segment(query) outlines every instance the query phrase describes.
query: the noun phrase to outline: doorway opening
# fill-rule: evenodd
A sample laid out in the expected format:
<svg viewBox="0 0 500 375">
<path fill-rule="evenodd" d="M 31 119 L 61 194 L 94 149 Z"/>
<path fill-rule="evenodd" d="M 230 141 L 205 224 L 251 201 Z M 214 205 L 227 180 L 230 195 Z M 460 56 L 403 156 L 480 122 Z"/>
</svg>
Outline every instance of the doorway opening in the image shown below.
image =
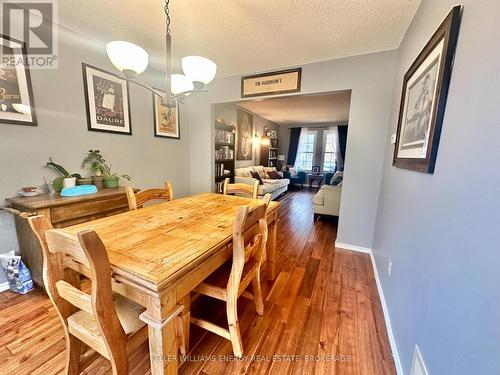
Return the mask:
<svg viewBox="0 0 500 375">
<path fill-rule="evenodd" d="M 309 190 L 313 198 L 313 211 L 315 218 L 322 216 L 339 216 L 343 177 L 346 161 L 346 153 L 351 95 L 351 90 L 246 100 L 215 104 L 214 109 L 215 113 L 214 180 L 215 191 L 221 192 L 224 180 L 229 177 L 230 182 L 251 183 L 251 179 L 260 177 L 259 196 L 271 192 L 274 200 L 290 191 Z M 280 182 L 274 171 L 280 174 L 288 183 Z"/>
</svg>

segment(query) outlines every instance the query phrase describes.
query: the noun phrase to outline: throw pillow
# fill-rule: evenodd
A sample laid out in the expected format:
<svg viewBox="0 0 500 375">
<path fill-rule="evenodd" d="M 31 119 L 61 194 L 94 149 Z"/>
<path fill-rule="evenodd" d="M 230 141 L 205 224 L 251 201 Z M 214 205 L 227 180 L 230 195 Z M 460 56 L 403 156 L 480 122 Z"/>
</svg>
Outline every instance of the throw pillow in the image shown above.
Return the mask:
<svg viewBox="0 0 500 375">
<path fill-rule="evenodd" d="M 251 171 L 251 176 L 259 181 L 259 185 L 263 185 L 263 181 L 261 177 L 258 172 Z"/>
<path fill-rule="evenodd" d="M 266 172 L 263 166 L 254 166 L 253 169 L 253 171 L 257 172 L 260 175 L 261 179 L 267 178 L 266 176 Z"/>
<path fill-rule="evenodd" d="M 331 178 L 329 185 L 331 185 L 335 186 L 342 182 L 343 180 L 343 172 L 338 171 L 338 172 L 334 173 L 336 174 Z"/>
<path fill-rule="evenodd" d="M 267 174 L 270 179 L 280 179 L 283 177 L 276 171 L 268 171 Z"/>
<path fill-rule="evenodd" d="M 290 175 L 293 177 L 297 175 L 297 172 L 295 168 L 289 168 Z"/>
</svg>

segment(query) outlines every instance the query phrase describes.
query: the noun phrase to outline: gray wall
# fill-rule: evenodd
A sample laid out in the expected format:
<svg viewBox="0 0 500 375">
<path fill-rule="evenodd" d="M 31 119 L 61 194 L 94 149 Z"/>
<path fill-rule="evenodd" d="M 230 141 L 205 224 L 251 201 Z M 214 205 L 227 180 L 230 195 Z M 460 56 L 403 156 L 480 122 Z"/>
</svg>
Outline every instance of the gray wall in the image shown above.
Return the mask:
<svg viewBox="0 0 500 375">
<path fill-rule="evenodd" d="M 463 0 L 464 11 L 435 170 L 433 175 L 397 169 L 391 166 L 393 147 L 387 141 L 383 177 L 373 249 L 405 374 L 409 374 L 414 345 L 418 344 L 430 374 L 476 374 L 487 375 L 500 374 L 500 273 L 499 232 L 500 214 L 500 156 L 499 152 L 500 138 L 500 53 L 498 48 L 500 40 L 500 2 L 491 0 Z M 392 104 L 391 132 L 395 132 L 403 75 L 438 26 L 456 2 L 449 0 L 424 0 L 415 17 L 399 50 L 397 76 Z M 391 277 L 387 276 L 386 266 L 389 256 L 393 263 Z"/>
<path fill-rule="evenodd" d="M 365 247 L 371 247 L 372 243 L 381 176 L 385 144 L 391 104 L 396 55 L 395 51 L 379 53 L 303 65 L 301 94 L 352 89 L 346 162 L 338 237 L 340 242 Z M 213 105 L 217 103 L 240 100 L 240 76 L 217 79 L 210 85 L 209 92 L 203 95 L 193 95 L 186 101 L 189 111 L 191 163 L 191 193 L 211 190 L 214 172 L 213 161 L 213 124 L 215 119 Z"/>
<path fill-rule="evenodd" d="M 237 121 L 237 113 L 238 109 L 252 114 L 253 118 L 253 131 L 261 136 L 263 135 L 263 129 L 265 125 L 271 130 L 275 130 L 279 133 L 279 126 L 276 124 L 256 114 L 242 108 L 237 105 L 237 103 L 223 103 L 214 105 L 215 117 L 217 119 L 222 118 L 227 124 L 236 125 Z M 249 160 L 235 161 L 235 168 L 239 168 L 257 165 L 260 165 L 260 144 L 255 143 L 253 146 L 253 160 Z"/>
<path fill-rule="evenodd" d="M 83 61 L 112 72 L 117 72 L 106 57 L 104 46 L 72 33 L 65 29 L 60 29 L 59 68 L 53 71 L 43 70 L 31 70 L 35 106 L 39 127 L 0 124 L 0 201 L 12 196 L 23 186 L 42 185 L 44 176 L 50 179 L 56 176 L 54 172 L 43 167 L 49 156 L 73 172 L 78 172 L 85 153 L 89 148 L 98 148 L 111 163 L 114 170 L 131 175 L 133 179 L 130 184 L 140 188 L 160 186 L 166 178 L 173 183 L 176 196 L 189 195 L 189 134 L 188 117 L 184 112 L 185 108 L 181 105 L 181 140 L 173 140 L 153 137 L 153 111 L 151 94 L 143 88 L 130 84 L 130 99 L 133 135 L 129 136 L 88 131 L 83 90 L 83 83 L 81 63 Z M 11 217 L 0 211 L 0 252 L 18 249 Z M 151 71 L 140 77 L 140 81 L 159 86 L 163 84 L 163 75 L 158 72 Z"/>
</svg>

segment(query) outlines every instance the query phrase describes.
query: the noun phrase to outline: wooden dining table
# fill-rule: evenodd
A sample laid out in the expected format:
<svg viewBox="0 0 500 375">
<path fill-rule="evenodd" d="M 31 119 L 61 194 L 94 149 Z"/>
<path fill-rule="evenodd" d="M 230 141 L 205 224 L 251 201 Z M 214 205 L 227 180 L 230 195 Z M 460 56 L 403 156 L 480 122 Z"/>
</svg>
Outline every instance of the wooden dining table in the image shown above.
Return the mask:
<svg viewBox="0 0 500 375">
<path fill-rule="evenodd" d="M 237 209 L 245 204 L 251 208 L 261 204 L 262 200 L 210 193 L 205 193 L 158 204 L 65 228 L 69 232 L 76 233 L 85 229 L 94 229 L 105 245 L 112 268 L 113 290 L 141 305 L 146 308 L 139 318 L 148 324 L 149 344 L 152 374 L 177 374 L 179 359 L 175 323 L 176 316 L 183 311 L 189 311 L 191 291 L 232 256 L 232 232 Z M 267 212 L 268 227 L 269 233 L 266 254 L 266 273 L 269 279 L 274 280 L 276 271 L 276 236 L 279 202 L 271 202 Z M 183 324 L 184 334 L 189 335 L 189 318 Z"/>
</svg>

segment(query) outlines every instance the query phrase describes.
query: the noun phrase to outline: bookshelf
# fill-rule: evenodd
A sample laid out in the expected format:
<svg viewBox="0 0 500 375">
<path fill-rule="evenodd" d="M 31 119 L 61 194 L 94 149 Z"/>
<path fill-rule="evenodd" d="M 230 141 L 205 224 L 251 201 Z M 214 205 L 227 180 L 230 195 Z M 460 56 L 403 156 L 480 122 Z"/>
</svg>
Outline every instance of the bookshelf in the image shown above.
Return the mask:
<svg viewBox="0 0 500 375">
<path fill-rule="evenodd" d="M 215 192 L 222 193 L 224 180 L 229 177 L 233 183 L 234 181 L 235 157 L 235 138 L 236 134 L 235 127 L 224 123 L 225 122 L 218 121 L 215 125 Z"/>
<path fill-rule="evenodd" d="M 260 161 L 260 165 L 271 167 L 277 167 L 278 163 L 278 148 L 279 144 L 278 142 L 278 138 L 274 138 L 266 136 L 261 137 Z"/>
</svg>

